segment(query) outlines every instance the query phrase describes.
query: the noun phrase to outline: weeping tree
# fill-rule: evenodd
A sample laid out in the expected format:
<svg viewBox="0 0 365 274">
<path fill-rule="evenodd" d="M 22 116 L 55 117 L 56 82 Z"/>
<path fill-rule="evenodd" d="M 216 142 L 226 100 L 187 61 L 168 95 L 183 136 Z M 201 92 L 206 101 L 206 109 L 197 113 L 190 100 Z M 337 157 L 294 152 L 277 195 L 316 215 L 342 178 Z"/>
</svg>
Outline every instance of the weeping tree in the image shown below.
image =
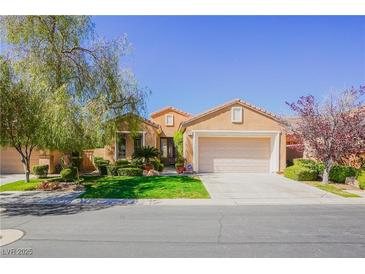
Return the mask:
<svg viewBox="0 0 365 274">
<path fill-rule="evenodd" d="M 122 68 L 121 58 L 130 51 L 130 47 L 125 36 L 112 41 L 108 41 L 98 36 L 94 31 L 94 26 L 89 16 L 4 16 L 0 18 L 2 38 L 6 45 L 5 50 L 1 53 L 2 59 L 2 67 L 7 73 L 2 76 L 1 85 L 2 98 L 1 103 L 1 144 L 15 147 L 20 154 L 26 171 L 28 182 L 30 169 L 29 165 L 32 150 L 45 148 L 72 151 L 79 150 L 85 147 L 100 146 L 113 136 L 117 126 L 115 118 L 129 113 L 138 114 L 144 111 L 147 93 L 138 86 L 133 74 L 130 70 Z M 11 111 L 17 106 L 19 110 L 15 113 Z M 14 124 L 19 125 L 15 131 Z"/>
<path fill-rule="evenodd" d="M 324 163 L 323 182 L 328 183 L 329 172 L 334 165 L 341 162 L 344 158 L 348 158 L 352 155 L 365 151 L 365 107 L 362 100 L 365 93 L 365 85 L 357 89 L 353 88 L 345 91 L 335 96 L 331 96 L 323 102 L 319 102 L 312 96 L 305 96 L 301 97 L 295 102 L 291 103 L 287 103 L 294 112 L 298 118 L 298 121 L 294 123 L 288 123 L 290 130 L 300 139 L 312 156 L 314 158 Z"/>
</svg>

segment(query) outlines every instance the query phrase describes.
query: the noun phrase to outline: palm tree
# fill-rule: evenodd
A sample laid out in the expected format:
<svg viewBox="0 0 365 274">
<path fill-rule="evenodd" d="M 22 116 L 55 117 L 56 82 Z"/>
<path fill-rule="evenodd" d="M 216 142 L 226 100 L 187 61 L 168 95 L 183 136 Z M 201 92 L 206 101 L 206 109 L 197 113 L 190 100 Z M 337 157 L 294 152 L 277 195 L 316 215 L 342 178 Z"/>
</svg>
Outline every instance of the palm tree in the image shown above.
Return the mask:
<svg viewBox="0 0 365 274">
<path fill-rule="evenodd" d="M 150 163 L 150 159 L 153 158 L 158 157 L 160 154 L 159 150 L 157 148 L 149 146 L 144 146 L 146 147 L 143 147 L 136 149 L 133 155 L 133 158 L 143 158 L 146 164 L 148 164 Z"/>
</svg>

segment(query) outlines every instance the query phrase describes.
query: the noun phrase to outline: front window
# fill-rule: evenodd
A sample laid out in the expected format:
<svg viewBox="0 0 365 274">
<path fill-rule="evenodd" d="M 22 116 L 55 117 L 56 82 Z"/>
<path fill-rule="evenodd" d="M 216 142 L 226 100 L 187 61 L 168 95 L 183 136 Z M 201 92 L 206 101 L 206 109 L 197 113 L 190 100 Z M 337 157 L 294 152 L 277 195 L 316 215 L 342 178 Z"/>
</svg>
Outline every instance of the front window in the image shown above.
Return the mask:
<svg viewBox="0 0 365 274">
<path fill-rule="evenodd" d="M 135 151 L 143 146 L 143 134 L 139 133 L 141 134 L 137 134 L 134 138 L 134 151 Z"/>
<path fill-rule="evenodd" d="M 173 126 L 174 124 L 174 118 L 172 114 L 167 114 L 165 117 L 165 125 L 168 126 Z"/>
<path fill-rule="evenodd" d="M 243 110 L 242 112 L 242 107 L 232 107 L 231 112 L 231 119 L 233 123 L 242 123 L 242 118 L 243 114 L 242 116 Z"/>
<path fill-rule="evenodd" d="M 122 133 L 117 133 L 117 140 L 116 144 L 117 154 L 117 159 L 125 159 L 126 157 L 126 134 Z"/>
<path fill-rule="evenodd" d="M 161 138 L 160 141 L 160 147 L 161 155 L 163 158 L 167 158 L 168 154 L 168 147 L 167 138 Z"/>
</svg>

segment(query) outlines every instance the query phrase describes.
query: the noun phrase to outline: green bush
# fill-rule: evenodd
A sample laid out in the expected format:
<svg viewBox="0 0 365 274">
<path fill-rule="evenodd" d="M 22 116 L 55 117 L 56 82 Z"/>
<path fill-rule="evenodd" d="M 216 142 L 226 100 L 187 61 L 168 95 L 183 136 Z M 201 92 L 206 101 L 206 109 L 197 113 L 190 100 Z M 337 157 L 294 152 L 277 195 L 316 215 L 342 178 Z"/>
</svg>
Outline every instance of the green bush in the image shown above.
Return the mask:
<svg viewBox="0 0 365 274">
<path fill-rule="evenodd" d="M 108 166 L 110 162 L 109 160 L 105 160 L 101 157 L 94 157 L 94 164 L 97 169 L 102 176 L 108 174 L 108 171 L 107 166 Z"/>
<path fill-rule="evenodd" d="M 133 159 L 132 159 L 131 163 L 131 167 L 133 167 L 143 169 L 144 162 L 143 164 L 143 159 L 137 158 Z"/>
<path fill-rule="evenodd" d="M 47 165 L 36 165 L 34 166 L 33 166 L 32 170 L 34 175 L 35 175 L 39 178 L 43 178 L 47 177 L 48 173 L 49 166 Z"/>
<path fill-rule="evenodd" d="M 174 142 L 176 149 L 177 156 L 178 158 L 182 158 L 183 156 L 183 132 L 179 130 L 180 131 L 176 131 L 173 137 Z"/>
<path fill-rule="evenodd" d="M 306 167 L 310 169 L 316 170 L 318 174 L 319 173 L 322 173 L 324 170 L 324 165 L 322 162 L 318 162 L 314 160 L 309 159 L 297 158 L 295 159 L 293 159 L 293 165 L 301 166 Z"/>
<path fill-rule="evenodd" d="M 67 182 L 72 182 L 76 180 L 77 178 L 77 168 L 75 167 L 69 167 L 71 168 L 66 168 L 61 171 L 60 175 L 63 180 Z"/>
<path fill-rule="evenodd" d="M 359 171 L 357 176 L 357 180 L 359 184 L 360 189 L 365 190 L 365 169 Z"/>
<path fill-rule="evenodd" d="M 118 171 L 118 175 L 121 176 L 142 176 L 143 174 L 143 170 L 139 168 L 119 168 Z"/>
<path fill-rule="evenodd" d="M 292 165 L 294 166 L 287 167 L 284 171 L 284 176 L 291 179 L 299 181 L 312 181 L 316 180 L 318 176 L 318 172 L 314 169 L 309 168 L 304 166 L 298 165 Z"/>
<path fill-rule="evenodd" d="M 354 168 L 349 166 L 338 165 L 336 165 L 332 167 L 329 173 L 329 179 L 332 181 L 339 183 L 345 183 L 346 178 L 348 177 L 352 177 L 356 176 L 357 172 L 358 171 Z"/>
<path fill-rule="evenodd" d="M 130 164 L 131 163 L 127 160 L 116 160 L 115 165 L 118 166 L 125 166 Z"/>
<path fill-rule="evenodd" d="M 105 160 L 101 157 L 95 156 L 93 158 L 94 165 L 96 166 L 98 161 L 100 161 Z"/>
<path fill-rule="evenodd" d="M 297 159 L 293 159 L 293 164 L 295 165 L 310 166 L 314 166 L 316 165 L 316 161 L 310 159 L 296 158 Z"/>
<path fill-rule="evenodd" d="M 107 174 L 110 176 L 117 176 L 118 174 L 118 170 L 120 167 L 121 166 L 109 165 L 107 167 Z"/>
<path fill-rule="evenodd" d="M 165 164 L 161 163 L 160 159 L 156 158 L 151 160 L 151 164 L 153 165 L 155 171 L 156 170 L 160 172 L 163 171 L 164 167 L 164 165 Z"/>
</svg>

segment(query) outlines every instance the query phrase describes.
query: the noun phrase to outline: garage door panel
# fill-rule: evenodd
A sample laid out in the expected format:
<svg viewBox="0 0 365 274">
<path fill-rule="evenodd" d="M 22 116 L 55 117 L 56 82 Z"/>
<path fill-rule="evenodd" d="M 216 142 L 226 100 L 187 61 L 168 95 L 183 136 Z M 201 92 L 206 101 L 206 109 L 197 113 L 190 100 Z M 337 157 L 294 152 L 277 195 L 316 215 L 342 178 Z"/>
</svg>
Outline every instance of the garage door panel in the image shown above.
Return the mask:
<svg viewBox="0 0 365 274">
<path fill-rule="evenodd" d="M 199 138 L 199 172 L 254 172 L 265 173 L 269 172 L 270 154 L 270 138 L 235 138 L 223 137 L 221 138 L 213 137 L 211 138 Z"/>
</svg>

